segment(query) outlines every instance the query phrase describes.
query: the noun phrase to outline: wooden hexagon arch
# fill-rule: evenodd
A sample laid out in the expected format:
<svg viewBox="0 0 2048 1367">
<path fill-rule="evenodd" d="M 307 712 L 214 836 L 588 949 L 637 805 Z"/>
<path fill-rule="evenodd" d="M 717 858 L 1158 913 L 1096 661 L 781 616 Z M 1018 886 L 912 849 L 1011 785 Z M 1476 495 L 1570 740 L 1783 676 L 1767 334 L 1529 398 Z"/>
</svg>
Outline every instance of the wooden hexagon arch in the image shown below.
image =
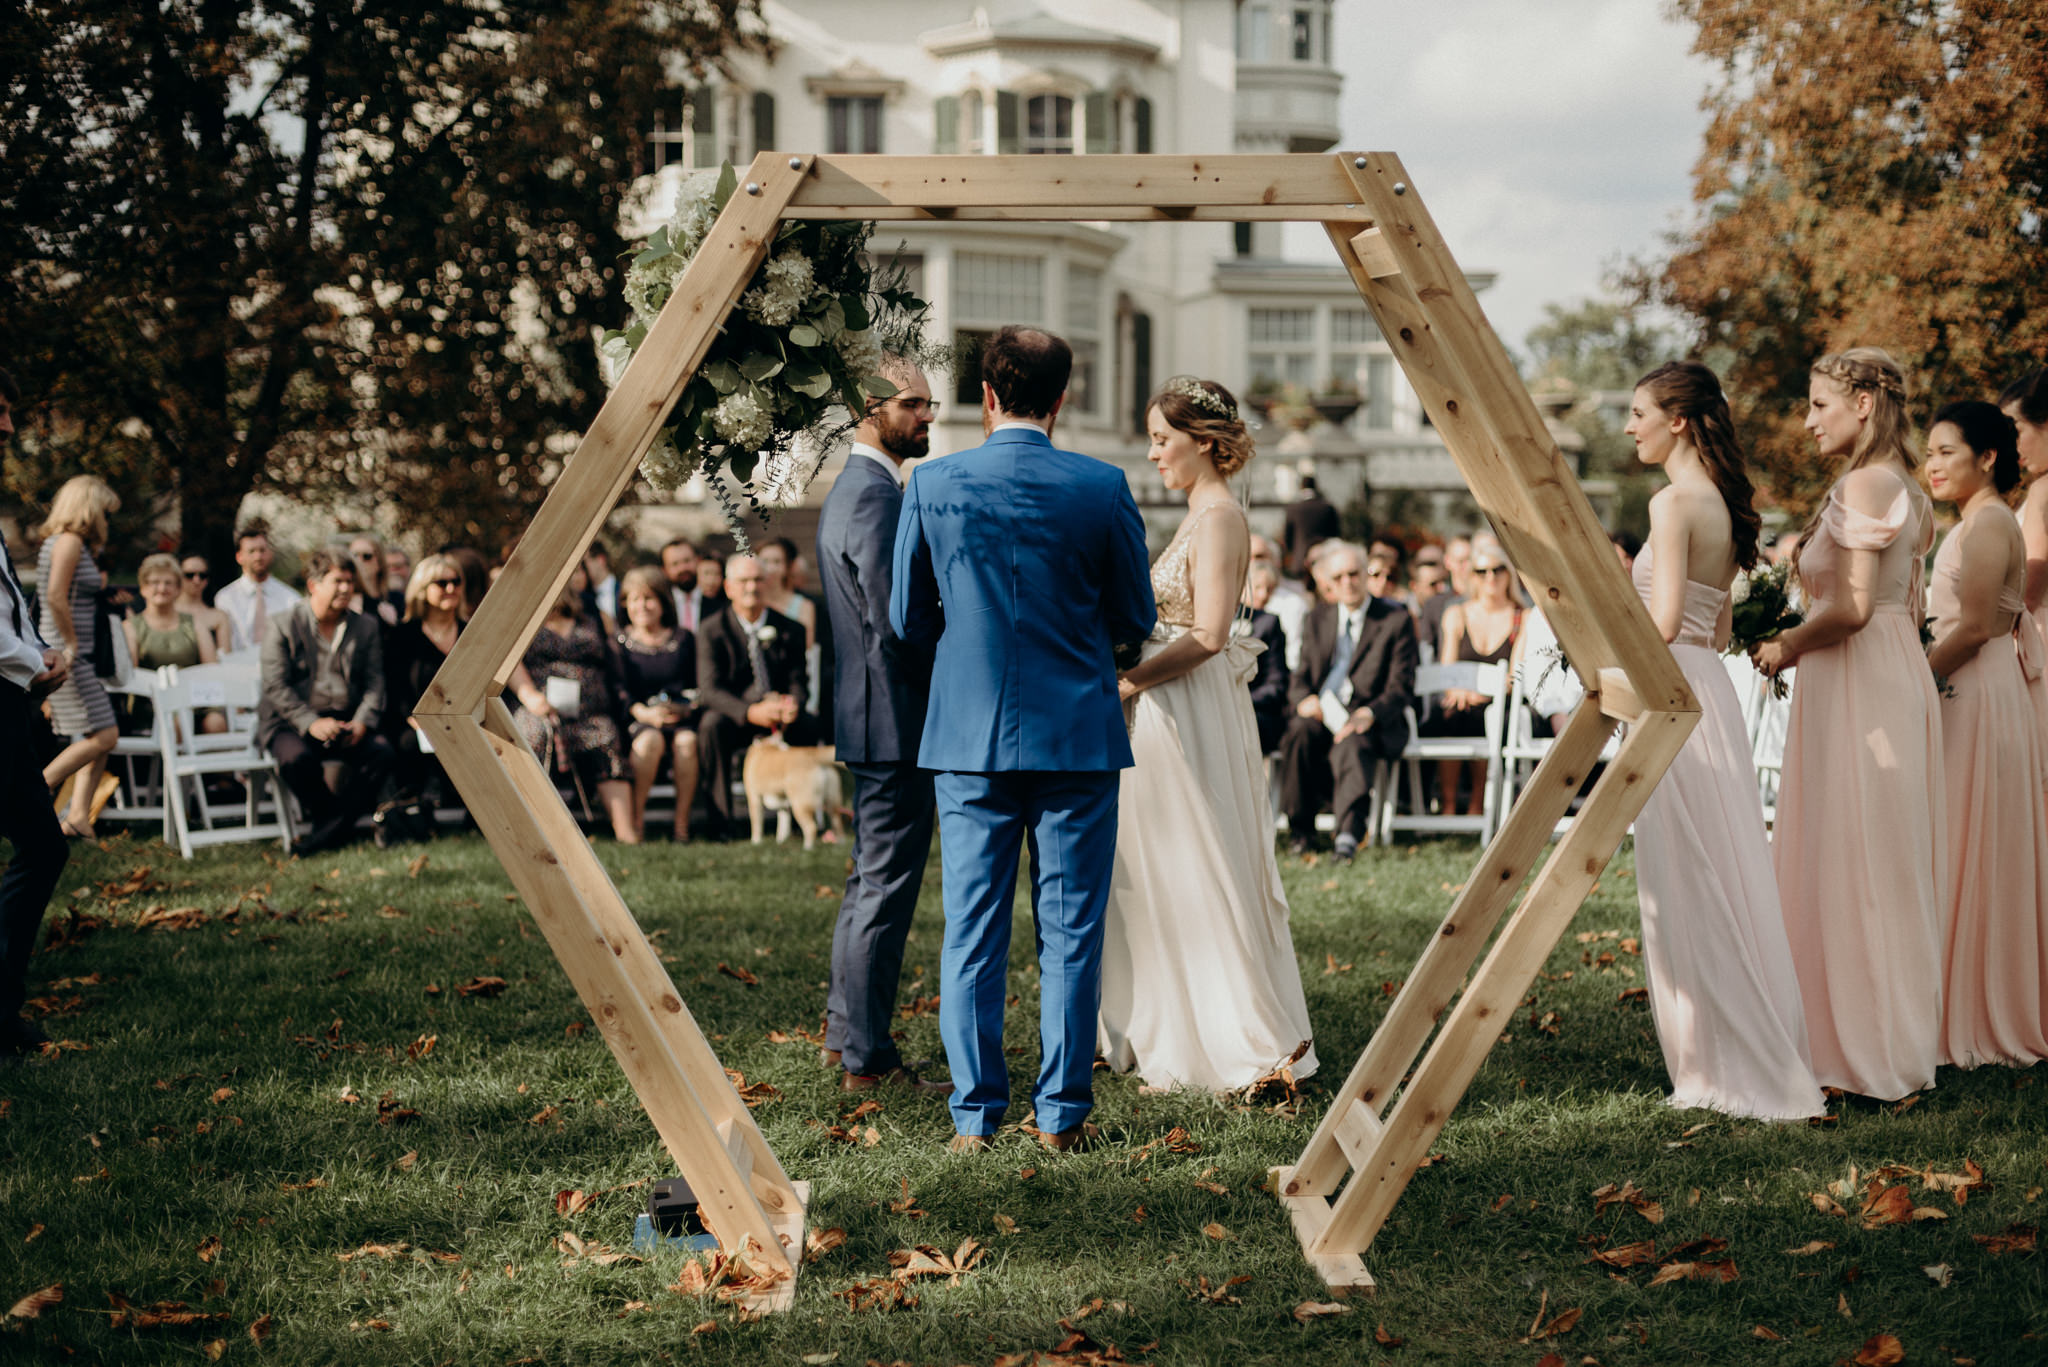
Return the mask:
<svg viewBox="0 0 2048 1367">
<path fill-rule="evenodd" d="M 1479 503 L 1589 692 L 1488 847 L 1296 1163 L 1273 1171 L 1306 1256 L 1335 1291 L 1372 1286 L 1361 1259 L 1543 962 L 1698 718 L 1697 703 L 1402 166 L 1394 155 L 824 157 L 761 153 L 724 211 L 415 713 L 598 1025 L 726 1252 L 756 1245 L 756 1261 L 779 1278 L 761 1308 L 786 1307 L 793 1295 L 808 1187 L 784 1173 L 618 891 L 515 727 L 499 693 L 544 616 L 629 482 L 785 218 L 997 220 L 1320 221 Z M 1469 982 L 1465 979 L 1618 723 L 1628 735 Z"/>
</svg>

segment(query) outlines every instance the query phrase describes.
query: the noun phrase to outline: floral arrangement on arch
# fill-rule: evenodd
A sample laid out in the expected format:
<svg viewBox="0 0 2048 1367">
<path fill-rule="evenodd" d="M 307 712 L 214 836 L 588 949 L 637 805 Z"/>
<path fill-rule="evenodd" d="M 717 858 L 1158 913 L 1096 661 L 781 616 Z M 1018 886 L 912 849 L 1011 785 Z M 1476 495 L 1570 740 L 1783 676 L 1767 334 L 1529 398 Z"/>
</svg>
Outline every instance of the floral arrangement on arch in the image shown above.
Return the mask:
<svg viewBox="0 0 2048 1367">
<path fill-rule="evenodd" d="M 867 250 L 874 223 L 795 220 L 782 223 L 773 245 L 670 414 L 668 426 L 641 462 L 641 475 L 664 494 L 701 475 L 742 548 L 747 542 L 738 494 L 759 514 L 801 503 L 834 438 L 853 426 L 871 398 L 888 398 L 897 387 L 878 373 L 885 350 L 936 366 L 944 361 L 923 335 L 929 304 L 907 288 L 907 271 L 898 260 L 876 266 Z M 615 386 L 738 184 L 732 164 L 684 177 L 672 216 L 632 256 L 624 287 L 633 318 L 626 328 L 606 332 L 599 343 L 607 384 Z"/>
</svg>

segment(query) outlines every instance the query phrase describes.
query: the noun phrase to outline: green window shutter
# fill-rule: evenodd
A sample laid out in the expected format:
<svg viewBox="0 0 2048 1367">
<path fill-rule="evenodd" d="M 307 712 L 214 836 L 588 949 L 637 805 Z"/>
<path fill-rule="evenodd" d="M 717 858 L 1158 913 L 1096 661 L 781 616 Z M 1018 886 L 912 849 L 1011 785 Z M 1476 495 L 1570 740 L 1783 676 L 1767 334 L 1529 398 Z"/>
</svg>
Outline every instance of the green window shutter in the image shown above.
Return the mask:
<svg viewBox="0 0 2048 1367">
<path fill-rule="evenodd" d="M 752 97 L 752 112 L 756 152 L 771 150 L 776 147 L 775 98 L 770 92 L 756 92 Z"/>
<path fill-rule="evenodd" d="M 1152 137 L 1152 105 L 1149 99 L 1141 97 L 1135 101 L 1133 122 L 1134 144 L 1134 152 L 1141 154 L 1149 154 L 1153 152 Z"/>
<path fill-rule="evenodd" d="M 1000 155 L 1018 154 L 1021 150 L 1020 127 L 1020 100 L 1016 93 L 1008 91 L 997 92 L 997 150 Z"/>
<path fill-rule="evenodd" d="M 959 151 L 958 119 L 959 113 L 959 100 L 953 96 L 941 96 L 935 102 L 935 140 L 934 151 L 938 154 L 953 154 Z"/>
<path fill-rule="evenodd" d="M 692 165 L 696 168 L 716 167 L 719 163 L 716 141 L 716 109 L 714 92 L 708 87 L 700 87 L 691 92 L 692 126 Z"/>
<path fill-rule="evenodd" d="M 1090 154 L 1110 153 L 1116 150 L 1116 130 L 1113 118 L 1113 106 L 1107 92 L 1095 91 L 1088 94 L 1085 100 L 1085 151 Z"/>
</svg>

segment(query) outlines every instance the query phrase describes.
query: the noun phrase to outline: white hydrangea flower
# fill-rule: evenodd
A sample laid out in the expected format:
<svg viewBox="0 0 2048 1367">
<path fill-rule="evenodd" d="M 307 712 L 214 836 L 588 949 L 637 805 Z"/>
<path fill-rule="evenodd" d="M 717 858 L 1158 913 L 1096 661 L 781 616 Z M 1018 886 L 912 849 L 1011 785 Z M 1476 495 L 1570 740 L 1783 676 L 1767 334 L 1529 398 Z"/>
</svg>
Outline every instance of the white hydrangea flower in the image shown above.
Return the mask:
<svg viewBox="0 0 2048 1367">
<path fill-rule="evenodd" d="M 844 331 L 835 339 L 835 343 L 849 374 L 857 384 L 861 379 L 878 373 L 883 359 L 883 348 L 877 330 L 870 328 L 857 331 Z"/>
<path fill-rule="evenodd" d="M 766 444 L 772 434 L 772 420 L 768 411 L 745 389 L 723 397 L 712 413 L 712 428 L 730 444 L 743 450 L 757 450 Z"/>
<path fill-rule="evenodd" d="M 637 320 L 651 326 L 672 291 L 674 282 L 688 264 L 680 254 L 672 253 L 647 265 L 634 265 L 628 269 L 624 291 L 626 299 Z"/>
<path fill-rule="evenodd" d="M 801 504 L 807 492 L 808 478 L 805 464 L 791 451 L 774 451 L 761 462 L 754 480 L 757 501 L 774 506 L 792 508 Z"/>
<path fill-rule="evenodd" d="M 615 387 L 622 377 L 633 354 L 633 348 L 623 335 L 615 335 L 600 345 L 600 362 L 604 381 L 608 387 Z"/>
<path fill-rule="evenodd" d="M 640 469 L 642 476 L 661 493 L 670 494 L 689 480 L 696 471 L 698 460 L 694 454 L 686 454 L 678 448 L 670 432 L 664 431 L 655 444 L 642 459 Z"/>
<path fill-rule="evenodd" d="M 793 322 L 809 297 L 813 286 L 814 274 L 810 259 L 791 249 L 770 260 L 761 273 L 761 284 L 747 293 L 740 302 L 747 314 L 768 327 L 784 327 Z"/>
<path fill-rule="evenodd" d="M 715 170 L 698 170 L 683 177 L 679 186 L 674 210 L 668 224 L 670 241 L 684 257 L 692 255 L 701 244 L 716 217 L 714 199 L 719 172 Z"/>
</svg>

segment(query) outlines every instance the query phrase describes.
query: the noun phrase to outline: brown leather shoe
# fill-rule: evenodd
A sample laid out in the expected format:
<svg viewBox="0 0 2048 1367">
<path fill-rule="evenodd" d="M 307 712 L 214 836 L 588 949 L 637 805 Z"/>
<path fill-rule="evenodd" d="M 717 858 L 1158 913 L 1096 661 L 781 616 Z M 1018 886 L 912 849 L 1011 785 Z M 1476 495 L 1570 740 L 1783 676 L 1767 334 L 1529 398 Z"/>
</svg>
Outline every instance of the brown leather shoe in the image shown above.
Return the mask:
<svg viewBox="0 0 2048 1367">
<path fill-rule="evenodd" d="M 948 1147 L 949 1152 L 957 1154 L 973 1153 L 986 1151 L 992 1147 L 992 1138 L 988 1136 L 956 1133 L 949 1142 Z"/>
<path fill-rule="evenodd" d="M 900 1066 L 883 1073 L 870 1075 L 844 1073 L 841 1082 L 841 1091 L 854 1092 L 883 1089 L 928 1093 L 951 1093 L 952 1083 L 924 1079 L 908 1067 Z"/>
<path fill-rule="evenodd" d="M 822 1067 L 829 1068 L 841 1068 L 842 1051 L 829 1048 L 821 1048 L 819 1052 L 819 1062 Z"/>
<path fill-rule="evenodd" d="M 1037 1137 L 1044 1147 L 1061 1153 L 1087 1152 L 1098 1146 L 1101 1140 L 1100 1130 L 1093 1123 L 1085 1123 L 1075 1128 L 1059 1132 L 1039 1132 Z"/>
</svg>

